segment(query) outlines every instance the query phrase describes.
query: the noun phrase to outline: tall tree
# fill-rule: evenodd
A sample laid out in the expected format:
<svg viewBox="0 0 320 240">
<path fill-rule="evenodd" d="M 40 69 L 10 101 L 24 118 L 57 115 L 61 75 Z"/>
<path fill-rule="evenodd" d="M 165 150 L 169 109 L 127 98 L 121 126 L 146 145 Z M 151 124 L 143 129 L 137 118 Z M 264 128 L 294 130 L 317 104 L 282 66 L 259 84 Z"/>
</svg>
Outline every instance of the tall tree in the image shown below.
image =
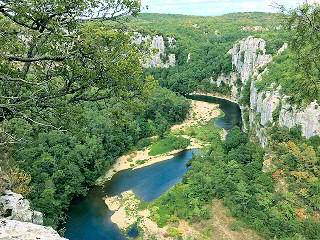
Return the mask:
<svg viewBox="0 0 320 240">
<path fill-rule="evenodd" d="M 139 60 L 141 58 L 138 47 L 132 43 L 131 35 L 120 29 L 114 31 L 107 22 L 112 21 L 118 21 L 125 16 L 137 14 L 140 10 L 140 0 L 78 0 L 74 1 L 58 0 L 2 0 L 0 4 L 0 124 L 13 118 L 22 118 L 30 123 L 36 123 L 46 126 L 51 125 L 49 117 L 53 115 L 58 115 L 60 107 L 66 108 L 70 104 L 86 101 L 96 101 L 114 96 L 131 98 L 142 92 L 144 81 L 140 81 L 141 66 Z M 15 142 L 15 138 L 4 131 L 2 126 L 0 126 L 2 134 L 0 144 Z"/>
<path fill-rule="evenodd" d="M 295 57 L 298 61 L 298 66 L 305 76 L 301 76 L 304 86 L 308 85 L 307 91 L 309 91 L 304 94 L 311 94 L 319 100 L 320 90 L 320 3 L 315 3 L 311 4 L 306 1 L 306 2 L 294 9 L 287 11 L 282 8 L 283 11 L 287 13 L 286 21 L 286 25 L 287 29 L 291 31 L 291 45 L 293 50 L 295 54 Z"/>
</svg>

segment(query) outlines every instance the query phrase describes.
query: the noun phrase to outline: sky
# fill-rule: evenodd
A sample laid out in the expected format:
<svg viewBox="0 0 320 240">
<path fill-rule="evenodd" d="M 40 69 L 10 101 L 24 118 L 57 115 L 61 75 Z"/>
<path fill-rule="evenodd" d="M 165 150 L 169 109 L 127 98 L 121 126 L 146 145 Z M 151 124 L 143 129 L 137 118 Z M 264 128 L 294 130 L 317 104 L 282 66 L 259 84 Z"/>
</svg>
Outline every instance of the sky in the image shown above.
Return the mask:
<svg viewBox="0 0 320 240">
<path fill-rule="evenodd" d="M 213 16 L 220 15 L 233 12 L 249 12 L 253 11 L 264 12 L 278 12 L 278 10 L 271 6 L 275 3 L 281 4 L 288 8 L 293 8 L 306 1 L 307 0 L 141 0 L 143 7 L 148 5 L 148 9 L 144 8 L 142 12 L 157 13 L 168 13 L 179 14 L 192 15 L 209 16 Z M 309 3 L 314 2 L 320 3 L 320 0 L 308 0 Z"/>
</svg>

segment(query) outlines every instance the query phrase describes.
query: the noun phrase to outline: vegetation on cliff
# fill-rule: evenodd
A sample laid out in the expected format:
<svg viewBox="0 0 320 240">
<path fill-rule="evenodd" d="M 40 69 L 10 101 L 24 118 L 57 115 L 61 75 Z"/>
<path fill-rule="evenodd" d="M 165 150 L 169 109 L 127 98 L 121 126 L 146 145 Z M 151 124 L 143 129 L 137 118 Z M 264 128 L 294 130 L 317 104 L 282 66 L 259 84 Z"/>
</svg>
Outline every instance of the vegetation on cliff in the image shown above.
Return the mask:
<svg viewBox="0 0 320 240">
<path fill-rule="evenodd" d="M 278 14 L 258 13 L 237 13 L 214 17 L 205 17 L 189 16 L 166 14 L 168 15 L 154 14 L 140 14 L 137 18 L 133 19 L 127 24 L 130 29 L 135 29 L 144 34 L 151 35 L 158 35 L 174 37 L 177 40 L 175 49 L 170 49 L 170 53 L 176 54 L 177 65 L 168 69 L 152 68 L 148 68 L 145 74 L 151 74 L 160 81 L 160 85 L 185 95 L 197 90 L 216 93 L 218 92 L 229 96 L 231 92 L 231 88 L 223 83 L 221 87 L 215 87 L 214 84 L 219 76 L 223 73 L 228 73 L 232 71 L 231 57 L 227 53 L 230 48 L 238 41 L 249 36 L 260 37 L 264 38 L 267 42 L 267 53 L 275 54 L 286 40 L 287 32 L 280 28 L 281 20 Z M 261 26 L 261 30 L 255 31 L 252 26 Z"/>
</svg>

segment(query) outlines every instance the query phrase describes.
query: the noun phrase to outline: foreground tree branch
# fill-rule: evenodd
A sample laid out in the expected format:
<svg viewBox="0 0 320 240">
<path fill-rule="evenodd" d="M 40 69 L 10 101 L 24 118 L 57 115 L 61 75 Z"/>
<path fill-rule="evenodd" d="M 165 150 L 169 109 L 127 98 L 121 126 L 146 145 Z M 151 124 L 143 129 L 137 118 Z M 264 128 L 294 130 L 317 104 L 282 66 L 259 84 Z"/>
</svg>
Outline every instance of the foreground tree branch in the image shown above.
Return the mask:
<svg viewBox="0 0 320 240">
<path fill-rule="evenodd" d="M 46 61 L 56 61 L 58 62 L 63 61 L 68 57 L 66 56 L 41 56 L 32 58 L 24 57 L 13 56 L 9 56 L 8 59 L 10 61 L 28 62 Z"/>
</svg>

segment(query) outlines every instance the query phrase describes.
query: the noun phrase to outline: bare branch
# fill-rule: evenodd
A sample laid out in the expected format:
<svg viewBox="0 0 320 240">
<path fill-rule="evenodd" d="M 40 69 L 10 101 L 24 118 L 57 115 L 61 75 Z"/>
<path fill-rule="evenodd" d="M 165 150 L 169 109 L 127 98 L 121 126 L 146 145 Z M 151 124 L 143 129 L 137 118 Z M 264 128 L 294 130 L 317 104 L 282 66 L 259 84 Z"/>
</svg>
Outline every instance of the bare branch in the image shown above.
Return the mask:
<svg viewBox="0 0 320 240">
<path fill-rule="evenodd" d="M 42 56 L 31 58 L 25 57 L 9 56 L 8 59 L 10 61 L 31 62 L 42 61 L 55 61 L 60 62 L 58 61 L 63 61 L 68 57 L 66 56 Z"/>
<path fill-rule="evenodd" d="M 68 130 L 63 130 L 60 128 L 58 128 L 52 125 L 48 124 L 41 123 L 36 121 L 25 115 L 22 115 L 22 119 L 23 118 L 28 121 L 44 127 L 49 127 L 54 129 L 60 131 L 64 132 Z"/>
<path fill-rule="evenodd" d="M 41 82 L 39 83 L 27 81 L 23 79 L 19 78 L 13 78 L 6 75 L 0 75 L 0 81 L 5 81 L 18 82 L 30 85 L 33 85 L 40 86 L 46 83 L 47 83 L 47 81 L 45 82 Z"/>
</svg>

